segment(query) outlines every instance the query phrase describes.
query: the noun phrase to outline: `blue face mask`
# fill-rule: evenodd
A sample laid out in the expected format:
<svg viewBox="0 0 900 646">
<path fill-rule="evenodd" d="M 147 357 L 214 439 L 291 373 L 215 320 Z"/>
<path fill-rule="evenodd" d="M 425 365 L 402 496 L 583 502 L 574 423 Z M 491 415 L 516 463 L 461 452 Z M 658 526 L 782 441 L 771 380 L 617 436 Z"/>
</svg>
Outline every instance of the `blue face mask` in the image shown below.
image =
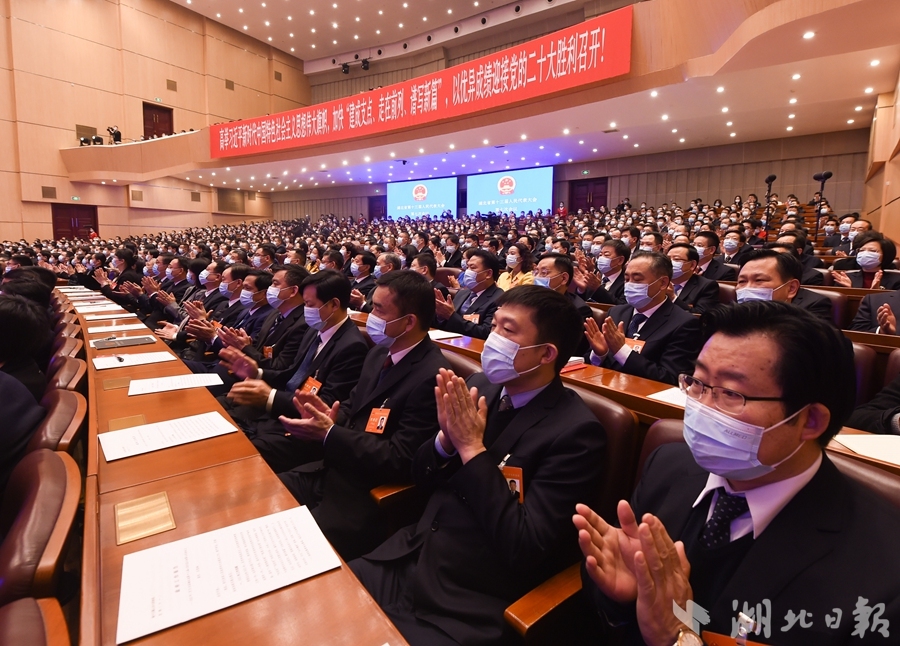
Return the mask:
<svg viewBox="0 0 900 646">
<path fill-rule="evenodd" d="M 194 285 L 195 283 L 194 274 L 190 273 L 188 273 L 187 280 L 190 283 L 188 284 Z"/>
<path fill-rule="evenodd" d="M 200 273 L 199 278 L 199 280 L 200 284 L 204 286 L 208 283 L 208 278 L 210 273 L 208 270 L 204 270 Z"/>
<path fill-rule="evenodd" d="M 240 302 L 246 307 L 251 308 L 255 306 L 254 298 L 255 294 L 254 292 L 250 292 L 245 290 L 241 292 L 240 298 Z"/>
<path fill-rule="evenodd" d="M 391 337 L 386 335 L 385 331 L 387 325 L 403 318 L 402 316 L 392 321 L 385 321 L 373 314 L 369 314 L 366 324 L 366 332 L 374 343 L 381 346 L 391 347 L 396 340 L 401 337 Z"/>
<path fill-rule="evenodd" d="M 513 380 L 538 368 L 541 364 L 539 363 L 533 367 L 520 373 L 514 368 L 514 361 L 519 350 L 532 348 L 538 345 L 521 347 L 513 341 L 492 331 L 485 342 L 481 356 L 481 363 L 486 378 L 493 384 L 502 384 Z"/>
<path fill-rule="evenodd" d="M 165 273 L 166 277 L 170 279 L 172 278 L 172 274 L 173 272 L 172 268 L 168 267 L 167 266 Z"/>
<path fill-rule="evenodd" d="M 881 266 L 881 256 L 879 253 L 871 251 L 859 251 L 856 256 L 857 262 L 864 271 L 875 271 Z"/>
<path fill-rule="evenodd" d="M 474 289 L 478 282 L 478 278 L 477 280 L 478 273 L 471 269 L 466 269 L 464 273 L 460 277 L 460 285 L 465 288 Z"/>
<path fill-rule="evenodd" d="M 375 268 L 374 269 L 374 275 L 376 279 L 380 278 L 383 274 L 381 266 L 376 264 Z"/>
<path fill-rule="evenodd" d="M 230 296 L 231 294 L 228 284 L 223 281 L 218 287 L 220 293 L 226 296 Z"/>
<path fill-rule="evenodd" d="M 304 317 L 307 324 L 312 328 L 316 330 L 322 330 L 327 322 L 328 319 L 322 320 L 320 313 L 321 308 L 315 308 L 304 306 Z"/>
<path fill-rule="evenodd" d="M 630 282 L 626 282 L 624 286 L 624 292 L 627 303 L 631 306 L 638 310 L 642 309 L 648 305 L 655 297 L 648 294 L 649 287 L 659 281 L 661 277 L 649 284 Z"/>
</svg>

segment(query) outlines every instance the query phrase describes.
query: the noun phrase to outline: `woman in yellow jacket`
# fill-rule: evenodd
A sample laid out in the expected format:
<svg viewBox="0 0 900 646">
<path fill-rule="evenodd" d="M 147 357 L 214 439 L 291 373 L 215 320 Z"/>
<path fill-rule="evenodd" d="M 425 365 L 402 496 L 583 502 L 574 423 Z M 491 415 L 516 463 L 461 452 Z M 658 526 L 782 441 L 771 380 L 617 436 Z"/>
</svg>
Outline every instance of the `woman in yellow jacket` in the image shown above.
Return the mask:
<svg viewBox="0 0 900 646">
<path fill-rule="evenodd" d="M 506 264 L 507 270 L 502 273 L 497 282 L 497 286 L 505 291 L 521 285 L 529 285 L 534 283 L 533 275 L 532 271 L 534 263 L 533 256 L 526 245 L 519 243 L 515 243 L 508 248 L 506 258 Z"/>
</svg>

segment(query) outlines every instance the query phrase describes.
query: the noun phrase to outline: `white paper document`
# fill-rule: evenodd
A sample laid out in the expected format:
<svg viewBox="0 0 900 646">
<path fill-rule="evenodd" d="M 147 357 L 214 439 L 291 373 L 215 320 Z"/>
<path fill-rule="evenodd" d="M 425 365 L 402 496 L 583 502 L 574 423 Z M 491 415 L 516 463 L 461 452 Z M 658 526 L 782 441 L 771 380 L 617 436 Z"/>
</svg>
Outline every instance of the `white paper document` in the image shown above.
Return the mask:
<svg viewBox="0 0 900 646">
<path fill-rule="evenodd" d="M 430 339 L 434 341 L 452 338 L 460 337 L 463 335 L 456 333 L 433 329 L 428 332 Z"/>
<path fill-rule="evenodd" d="M 231 606 L 339 567 L 341 563 L 306 507 L 298 507 L 126 555 L 123 561 L 116 643 L 120 644 Z"/>
<path fill-rule="evenodd" d="M 152 423 L 104 433 L 98 435 L 104 456 L 108 462 L 120 459 L 236 432 L 237 428 L 218 412 L 210 412 L 163 422 Z"/>
<path fill-rule="evenodd" d="M 129 318 L 137 318 L 137 315 L 133 313 L 121 313 L 117 314 L 100 314 L 88 315 L 84 317 L 86 321 L 111 320 Z"/>
<path fill-rule="evenodd" d="M 174 361 L 178 358 L 168 352 L 149 352 L 142 353 L 115 355 L 96 357 L 92 359 L 95 369 L 99 370 L 135 366 L 171 361 Z"/>
<path fill-rule="evenodd" d="M 149 342 L 156 343 L 157 341 L 157 337 L 153 335 L 118 335 L 115 340 L 126 339 L 141 339 Z M 96 342 L 101 341 L 108 340 L 106 339 L 95 339 L 88 341 L 91 348 L 96 348 Z"/>
<path fill-rule="evenodd" d="M 81 314 L 112 311 L 124 309 L 122 307 L 114 303 L 108 303 L 110 304 L 90 305 L 76 305 L 75 309 L 77 313 Z"/>
<path fill-rule="evenodd" d="M 686 395 L 677 387 L 673 387 L 662 391 L 648 395 L 647 398 L 684 408 L 686 404 Z"/>
<path fill-rule="evenodd" d="M 221 377 L 215 373 L 203 374 L 193 374 L 134 380 L 130 380 L 128 395 L 130 396 L 170 391 L 220 385 L 224 384 Z"/>
<path fill-rule="evenodd" d="M 857 434 L 838 434 L 834 440 L 854 452 L 863 456 L 900 466 L 900 436 L 894 435 L 868 434 L 863 435 Z"/>
<path fill-rule="evenodd" d="M 72 293 L 92 291 L 83 286 L 61 286 L 56 288 L 59 291 L 66 294 Z"/>
<path fill-rule="evenodd" d="M 120 331 L 141 330 L 148 330 L 147 326 L 141 323 L 136 323 L 134 324 L 114 325 L 94 327 L 88 327 L 88 334 L 115 333 Z"/>
</svg>

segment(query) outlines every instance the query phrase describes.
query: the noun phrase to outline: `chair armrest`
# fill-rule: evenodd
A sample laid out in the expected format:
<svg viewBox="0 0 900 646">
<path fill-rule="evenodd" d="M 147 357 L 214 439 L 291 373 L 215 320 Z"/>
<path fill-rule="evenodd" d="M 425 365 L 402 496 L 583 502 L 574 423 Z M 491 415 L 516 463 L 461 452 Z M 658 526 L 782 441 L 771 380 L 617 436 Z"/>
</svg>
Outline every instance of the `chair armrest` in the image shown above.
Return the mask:
<svg viewBox="0 0 900 646">
<path fill-rule="evenodd" d="M 523 638 L 538 622 L 575 595 L 581 590 L 582 585 L 580 573 L 580 564 L 576 563 L 560 573 L 552 577 L 529 592 L 509 606 L 505 611 L 504 616 L 506 620 Z"/>
<path fill-rule="evenodd" d="M 408 484 L 391 484 L 378 486 L 370 490 L 370 495 L 379 508 L 401 504 L 405 501 L 410 499 L 414 495 L 415 485 L 407 483 Z"/>
</svg>

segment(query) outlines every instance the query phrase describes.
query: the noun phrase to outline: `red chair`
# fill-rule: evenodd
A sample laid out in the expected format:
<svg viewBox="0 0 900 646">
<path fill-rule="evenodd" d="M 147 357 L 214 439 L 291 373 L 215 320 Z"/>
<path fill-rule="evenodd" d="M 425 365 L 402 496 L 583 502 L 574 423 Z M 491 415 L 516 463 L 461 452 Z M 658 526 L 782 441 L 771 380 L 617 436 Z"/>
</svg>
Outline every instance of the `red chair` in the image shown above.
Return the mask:
<svg viewBox="0 0 900 646">
<path fill-rule="evenodd" d="M 0 608 L 0 646 L 70 646 L 68 629 L 59 602 L 52 598 L 39 599 L 23 598 L 8 604 Z"/>
<path fill-rule="evenodd" d="M 43 449 L 72 453 L 86 426 L 87 414 L 87 401 L 81 394 L 65 390 L 51 390 L 42 397 L 40 404 L 47 410 L 47 414 L 35 431 L 26 448 L 27 452 Z"/>
<path fill-rule="evenodd" d="M 48 368 L 47 375 L 48 384 L 45 392 L 56 389 L 60 389 L 78 392 L 85 396 L 87 395 L 86 381 L 85 377 L 87 365 L 84 360 L 68 357 L 53 357 Z"/>
</svg>

